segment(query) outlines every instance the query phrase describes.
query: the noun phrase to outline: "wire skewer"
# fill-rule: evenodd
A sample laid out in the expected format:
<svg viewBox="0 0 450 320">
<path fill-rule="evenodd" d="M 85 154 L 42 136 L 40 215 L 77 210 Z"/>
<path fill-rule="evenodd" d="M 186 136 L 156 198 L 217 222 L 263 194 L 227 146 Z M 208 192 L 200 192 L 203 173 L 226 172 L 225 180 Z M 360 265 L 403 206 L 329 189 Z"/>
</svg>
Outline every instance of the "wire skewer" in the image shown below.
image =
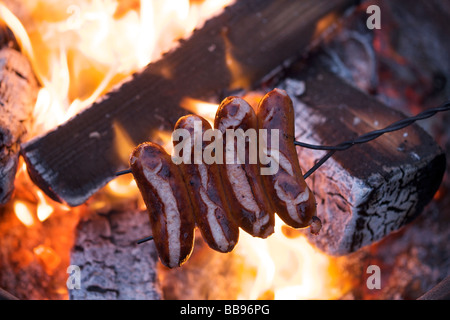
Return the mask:
<svg viewBox="0 0 450 320">
<path fill-rule="evenodd" d="M 145 242 L 150 241 L 154 239 L 153 236 L 150 236 L 143 238 L 139 240 L 137 240 L 137 244 L 140 244 Z"/>
<path fill-rule="evenodd" d="M 127 174 L 132 173 L 132 170 L 130 169 L 125 169 L 127 170 L 120 171 L 115 173 L 116 176 L 119 176 Z"/>
<path fill-rule="evenodd" d="M 343 142 L 335 146 L 325 146 L 313 145 L 301 142 L 294 141 L 294 145 L 316 150 L 329 150 L 329 152 L 324 156 L 308 171 L 304 174 L 304 178 L 306 179 L 328 160 L 337 151 L 343 151 L 348 149 L 355 145 L 365 143 L 373 140 L 384 134 L 402 129 L 412 124 L 417 121 L 429 118 L 435 115 L 436 113 L 450 110 L 450 101 L 445 101 L 441 106 L 423 111 L 415 116 L 403 119 L 392 124 L 384 128 L 366 133 L 353 140 Z"/>
</svg>

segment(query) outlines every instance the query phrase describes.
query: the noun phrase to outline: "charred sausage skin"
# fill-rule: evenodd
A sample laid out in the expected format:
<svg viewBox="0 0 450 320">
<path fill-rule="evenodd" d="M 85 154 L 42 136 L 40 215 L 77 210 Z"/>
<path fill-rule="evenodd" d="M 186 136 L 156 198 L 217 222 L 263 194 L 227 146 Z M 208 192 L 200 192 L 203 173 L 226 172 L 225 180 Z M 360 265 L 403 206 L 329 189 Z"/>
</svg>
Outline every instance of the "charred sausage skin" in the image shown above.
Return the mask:
<svg viewBox="0 0 450 320">
<path fill-rule="evenodd" d="M 266 191 L 274 205 L 277 215 L 288 225 L 295 228 L 302 228 L 310 226 L 313 217 L 316 213 L 316 204 L 314 195 L 307 185 L 303 177 L 294 143 L 295 139 L 294 112 L 292 101 L 284 90 L 274 89 L 265 95 L 261 100 L 257 108 L 258 128 L 267 130 L 268 140 L 270 142 L 271 129 L 279 129 L 279 150 L 273 149 L 269 144 L 267 150 L 268 156 L 272 156 L 278 153 L 279 164 L 278 170 L 275 174 L 262 176 Z"/>
<path fill-rule="evenodd" d="M 189 131 L 191 144 L 190 147 L 191 152 L 190 163 L 181 163 L 180 168 L 187 184 L 189 193 L 193 207 L 196 223 L 206 243 L 213 249 L 220 252 L 230 252 L 238 242 L 239 232 L 238 226 L 234 223 L 222 184 L 219 164 L 215 163 L 208 164 L 203 161 L 200 163 L 195 163 L 194 154 L 194 132 L 196 123 L 201 129 L 197 134 L 201 134 L 202 138 L 205 131 L 212 129 L 208 121 L 201 117 L 196 115 L 187 115 L 179 119 L 175 126 L 174 130 L 183 129 Z M 208 143 L 202 139 L 201 142 L 201 147 L 202 155 Z M 174 147 L 182 141 L 174 141 Z"/>
<path fill-rule="evenodd" d="M 189 257 L 193 249 L 195 224 L 192 207 L 187 189 L 178 166 L 173 163 L 170 155 L 158 144 L 146 142 L 135 148 L 130 158 L 130 167 L 148 210 L 154 240 L 161 263 L 170 268 L 181 266 Z"/>
<path fill-rule="evenodd" d="M 266 238 L 274 232 L 274 211 L 271 203 L 265 192 L 260 174 L 260 165 L 258 161 L 251 164 L 250 157 L 255 151 L 250 151 L 248 147 L 250 144 L 257 145 L 257 141 L 250 141 L 245 150 L 245 159 L 241 159 L 243 163 L 237 163 L 238 157 L 237 158 L 238 147 L 235 140 L 233 151 L 233 163 L 227 163 L 227 155 L 230 151 L 230 144 L 227 149 L 228 130 L 235 132 L 240 129 L 245 133 L 248 129 L 252 129 L 257 133 L 257 120 L 256 115 L 252 107 L 244 100 L 238 97 L 227 97 L 220 105 L 216 113 L 214 127 L 222 132 L 224 148 L 223 157 L 223 178 L 224 184 L 232 211 L 233 216 L 239 225 L 243 230 L 256 237 Z"/>
</svg>

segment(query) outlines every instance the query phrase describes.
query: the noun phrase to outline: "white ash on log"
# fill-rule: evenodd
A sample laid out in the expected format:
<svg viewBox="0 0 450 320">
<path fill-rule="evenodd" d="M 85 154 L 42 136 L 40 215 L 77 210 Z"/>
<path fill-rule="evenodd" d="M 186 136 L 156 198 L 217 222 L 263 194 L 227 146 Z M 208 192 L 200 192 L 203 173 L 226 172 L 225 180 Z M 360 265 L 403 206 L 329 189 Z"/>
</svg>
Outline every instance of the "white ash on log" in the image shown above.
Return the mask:
<svg viewBox="0 0 450 320">
<path fill-rule="evenodd" d="M 53 199 L 75 206 L 80 205 L 113 178 L 116 172 L 125 169 L 128 165 L 116 147 L 117 141 L 116 129 L 119 125 L 136 145 L 144 141 L 155 140 L 158 132 L 172 131 L 175 121 L 188 112 L 178 106 L 185 97 L 200 99 L 217 95 L 225 90 L 232 90 L 257 84 L 265 77 L 282 66 L 290 63 L 305 51 L 317 30 L 320 21 L 322 27 L 333 20 L 320 20 L 331 13 L 340 13 L 354 4 L 355 0 L 309 0 L 301 1 L 279 0 L 250 0 L 240 1 L 225 9 L 223 13 L 208 21 L 188 39 L 182 42 L 178 47 L 136 74 L 69 121 L 43 136 L 35 138 L 22 146 L 22 152 L 30 174 L 35 183 Z"/>
<path fill-rule="evenodd" d="M 1 288 L 0 289 L 0 300 L 18 300 L 18 298 Z"/>
<path fill-rule="evenodd" d="M 450 265 L 448 242 L 450 238 L 450 211 L 448 210 L 450 202 L 448 197 L 442 196 L 436 198 L 427 206 L 419 217 L 398 231 L 392 233 L 376 243 L 344 256 L 332 257 L 331 263 L 340 279 L 340 285 L 345 286 L 346 283 L 353 283 L 352 287 L 340 291 L 344 293 L 343 299 L 384 300 L 408 300 L 417 299 L 428 292 L 434 292 L 433 288 L 448 276 Z M 382 275 L 381 286 L 380 290 L 370 290 L 367 286 L 367 268 L 371 265 L 379 265 Z M 444 182 L 439 191 L 440 193 L 448 191 L 449 184 Z"/>
<path fill-rule="evenodd" d="M 31 130 L 33 109 L 37 98 L 39 87 L 28 58 L 20 52 L 14 37 L 8 27 L 1 25 L 0 28 L 0 204 L 4 204 L 10 199 L 14 189 L 14 179 L 16 174 L 19 157 L 20 144 L 26 140 L 27 134 Z"/>
<path fill-rule="evenodd" d="M 450 300 L 450 275 L 443 280 L 429 291 L 417 299 L 420 300 Z"/>
<path fill-rule="evenodd" d="M 159 284 L 156 277 L 156 266 L 158 259 L 154 244 L 150 242 L 138 245 L 136 241 L 149 232 L 150 228 L 148 214 L 135 208 L 130 208 L 126 210 L 114 210 L 106 214 L 92 213 L 81 221 L 77 227 L 76 240 L 71 253 L 71 264 L 79 266 L 81 270 L 81 289 L 69 290 L 70 300 L 127 300 L 140 299 L 157 300 L 161 299 Z"/>
<path fill-rule="evenodd" d="M 323 227 L 319 236 L 309 236 L 311 242 L 328 254 L 337 255 L 347 254 L 380 239 L 414 219 L 432 199 L 440 184 L 445 170 L 445 155 L 441 149 L 429 135 L 417 125 L 413 125 L 397 132 L 386 134 L 371 142 L 353 147 L 346 151 L 338 152 L 310 177 L 308 183 L 316 195 L 318 217 L 322 220 Z M 293 97 L 296 117 L 296 140 L 317 145 L 335 145 L 341 142 L 353 139 L 364 133 L 381 128 L 406 117 L 400 113 L 384 105 L 372 97 L 346 83 L 335 75 L 310 64 L 297 75 L 297 80 L 285 81 L 278 86 L 285 89 Z M 299 160 L 303 170 L 309 170 L 326 152 L 298 147 Z M 294 95 L 299 81 L 304 81 L 305 92 L 299 96 Z"/>
</svg>

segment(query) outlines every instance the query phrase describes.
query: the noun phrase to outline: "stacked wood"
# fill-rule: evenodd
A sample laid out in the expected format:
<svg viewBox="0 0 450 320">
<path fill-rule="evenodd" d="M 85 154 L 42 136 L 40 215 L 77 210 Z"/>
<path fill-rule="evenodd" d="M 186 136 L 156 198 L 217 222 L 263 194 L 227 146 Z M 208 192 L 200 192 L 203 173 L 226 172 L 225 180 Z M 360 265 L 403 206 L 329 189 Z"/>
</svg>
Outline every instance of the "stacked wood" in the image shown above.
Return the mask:
<svg viewBox="0 0 450 320">
<path fill-rule="evenodd" d="M 17 43 L 10 29 L 0 21 L 0 135 L 0 204 L 4 204 L 11 198 L 14 188 L 14 180 L 17 168 L 19 158 L 20 144 L 25 141 L 32 125 L 32 116 L 34 107 L 37 97 L 39 86 L 29 61 L 26 56 L 21 53 Z"/>
</svg>

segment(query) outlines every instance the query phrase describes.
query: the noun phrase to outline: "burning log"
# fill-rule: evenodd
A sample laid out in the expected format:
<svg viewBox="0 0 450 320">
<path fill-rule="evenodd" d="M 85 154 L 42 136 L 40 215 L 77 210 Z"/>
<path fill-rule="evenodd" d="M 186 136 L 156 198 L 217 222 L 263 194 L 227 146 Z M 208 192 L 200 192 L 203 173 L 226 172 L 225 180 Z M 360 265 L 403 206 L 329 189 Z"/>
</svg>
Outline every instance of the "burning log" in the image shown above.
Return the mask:
<svg viewBox="0 0 450 320">
<path fill-rule="evenodd" d="M 208 22 L 175 50 L 167 54 L 160 60 L 150 65 L 71 120 L 43 136 L 34 139 L 22 145 L 22 153 L 27 163 L 28 170 L 35 183 L 54 199 L 75 206 L 81 204 L 114 177 L 116 172 L 127 167 L 130 149 L 120 152 L 117 147 L 120 142 L 117 127 L 136 145 L 144 141 L 155 140 L 157 133 L 165 130 L 170 131 L 178 118 L 187 112 L 179 107 L 181 99 L 188 97 L 199 99 L 215 95 L 223 90 L 249 87 L 296 57 L 308 46 L 318 27 L 320 19 L 331 13 L 339 12 L 353 4 L 352 0 L 318 1 L 293 1 L 254 0 L 238 2 L 229 7 L 220 15 Z M 319 25 L 324 28 L 325 22 Z"/>
<path fill-rule="evenodd" d="M 447 276 L 447 277 L 434 287 L 430 290 L 420 297 L 419 296 L 418 300 L 449 300 L 450 298 L 450 276 Z"/>
<path fill-rule="evenodd" d="M 18 300 L 18 298 L 1 288 L 0 289 L 0 300 Z"/>
<path fill-rule="evenodd" d="M 309 185 L 315 191 L 318 215 L 324 224 L 319 236 L 309 236 L 310 240 L 319 248 L 332 255 L 341 255 L 349 253 L 380 239 L 414 219 L 432 199 L 442 180 L 445 169 L 445 155 L 441 149 L 427 133 L 416 124 L 402 130 L 382 136 L 373 141 L 336 154 L 309 178 Z M 316 65 L 309 64 L 307 68 L 296 74 L 297 80 L 288 79 L 281 84 L 294 99 L 296 118 L 296 140 L 316 145 L 335 145 L 343 141 L 352 139 L 364 133 L 381 128 L 406 117 L 399 112 L 389 108 L 378 101 L 346 83 L 335 75 L 325 71 Z M 298 148 L 299 160 L 304 169 L 311 168 L 325 153 L 321 151 Z M 305 86 L 305 94 L 298 95 L 299 83 Z"/>
<path fill-rule="evenodd" d="M 128 208 L 129 209 L 112 211 L 105 215 L 93 213 L 80 222 L 77 228 L 77 237 L 71 253 L 71 264 L 79 266 L 81 270 L 81 289 L 69 290 L 71 300 L 134 299 L 147 299 L 156 300 L 161 298 L 161 293 L 156 277 L 157 252 L 152 243 L 137 245 L 136 239 L 150 230 L 148 215 L 144 212 L 136 209 Z"/>
<path fill-rule="evenodd" d="M 10 198 L 14 189 L 14 180 L 18 165 L 20 144 L 24 142 L 30 129 L 32 122 L 32 115 L 38 92 L 39 86 L 32 69 L 31 65 L 26 56 L 21 53 L 17 43 L 10 29 L 3 24 L 0 28 L 0 139 L 0 204 L 5 204 Z"/>
</svg>

